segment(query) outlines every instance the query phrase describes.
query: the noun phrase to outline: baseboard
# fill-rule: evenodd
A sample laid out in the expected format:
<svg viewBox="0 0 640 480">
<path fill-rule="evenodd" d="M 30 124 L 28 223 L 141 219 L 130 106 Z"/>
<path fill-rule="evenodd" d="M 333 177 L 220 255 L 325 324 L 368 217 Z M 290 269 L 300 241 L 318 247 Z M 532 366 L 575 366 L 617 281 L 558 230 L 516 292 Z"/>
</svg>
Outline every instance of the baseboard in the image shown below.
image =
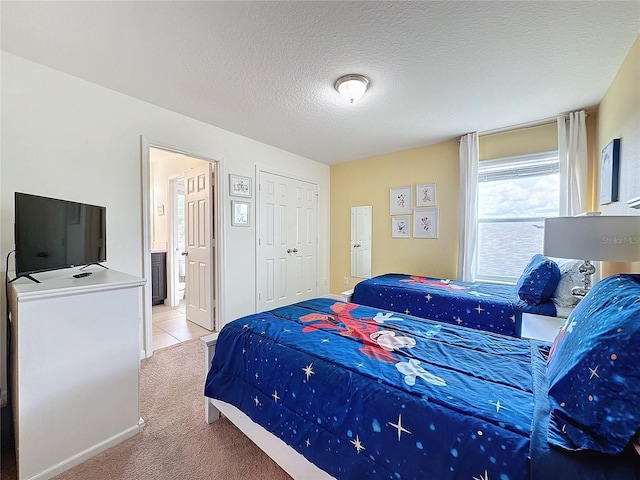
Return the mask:
<svg viewBox="0 0 640 480">
<path fill-rule="evenodd" d="M 139 433 L 141 429 L 141 425 L 136 425 L 88 449 L 61 462 L 56 465 L 29 478 L 29 480 L 44 480 L 49 479 L 84 462 L 85 461 Z"/>
</svg>

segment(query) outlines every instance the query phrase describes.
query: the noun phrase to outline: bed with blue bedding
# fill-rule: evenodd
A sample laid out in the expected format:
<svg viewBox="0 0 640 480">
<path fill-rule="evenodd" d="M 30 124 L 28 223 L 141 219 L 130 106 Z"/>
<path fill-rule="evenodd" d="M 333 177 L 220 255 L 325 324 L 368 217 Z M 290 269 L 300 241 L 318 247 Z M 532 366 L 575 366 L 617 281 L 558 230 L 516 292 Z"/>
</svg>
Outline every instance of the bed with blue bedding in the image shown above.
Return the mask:
<svg viewBox="0 0 640 480">
<path fill-rule="evenodd" d="M 244 317 L 226 325 L 220 332 L 205 386 L 205 396 L 228 402 L 334 478 L 519 480 L 524 479 L 637 479 L 638 456 L 630 440 L 640 426 L 640 373 L 639 369 L 640 319 L 640 276 L 621 276 L 601 281 L 573 312 L 553 344 L 503 336 L 332 299 L 316 299 Z"/>
<path fill-rule="evenodd" d="M 352 302 L 409 314 L 419 317 L 520 338 L 523 312 L 553 316 L 557 315 L 555 305 L 550 301 L 535 305 L 531 305 L 520 299 L 514 286 L 473 282 L 466 282 L 403 274 L 386 274 L 362 281 L 355 286 Z"/>
<path fill-rule="evenodd" d="M 404 274 L 385 274 L 362 281 L 355 286 L 352 301 L 356 303 L 408 314 L 419 317 L 515 337 L 521 337 L 522 316 L 524 312 L 550 316 L 556 316 L 556 306 L 550 299 L 536 304 L 528 303 L 518 295 L 518 290 L 515 286 L 474 282 L 467 282 Z"/>
</svg>

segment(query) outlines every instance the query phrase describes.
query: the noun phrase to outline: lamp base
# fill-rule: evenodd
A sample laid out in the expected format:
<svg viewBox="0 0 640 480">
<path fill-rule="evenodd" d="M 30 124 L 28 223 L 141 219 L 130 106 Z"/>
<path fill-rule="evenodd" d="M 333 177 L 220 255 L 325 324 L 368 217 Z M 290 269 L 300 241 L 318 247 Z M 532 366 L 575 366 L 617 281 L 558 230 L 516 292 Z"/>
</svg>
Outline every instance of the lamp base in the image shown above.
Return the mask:
<svg viewBox="0 0 640 480">
<path fill-rule="evenodd" d="M 577 286 L 572 288 L 572 295 L 581 299 L 582 298 L 587 295 L 587 293 L 591 290 L 586 288 Z"/>
<path fill-rule="evenodd" d="M 589 260 L 585 260 L 580 266 L 578 271 L 584 275 L 583 282 L 583 286 L 577 286 L 572 289 L 572 295 L 581 299 L 591 290 L 591 277 L 595 272 L 596 270 Z"/>
</svg>

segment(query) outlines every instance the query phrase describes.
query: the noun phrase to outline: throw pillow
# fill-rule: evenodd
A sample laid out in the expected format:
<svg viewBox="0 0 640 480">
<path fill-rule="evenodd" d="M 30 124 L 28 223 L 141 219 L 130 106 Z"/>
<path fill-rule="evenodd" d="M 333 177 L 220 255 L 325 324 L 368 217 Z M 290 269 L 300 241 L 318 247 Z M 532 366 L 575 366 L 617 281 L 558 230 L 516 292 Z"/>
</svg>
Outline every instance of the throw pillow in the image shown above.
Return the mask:
<svg viewBox="0 0 640 480">
<path fill-rule="evenodd" d="M 560 272 L 557 264 L 552 260 L 540 254 L 536 254 L 532 258 L 517 283 L 516 287 L 519 297 L 526 302 L 533 305 L 549 300 L 556 288 L 560 279 Z"/>
<path fill-rule="evenodd" d="M 640 367 L 640 283 L 640 275 L 615 275 L 598 282 L 576 307 L 559 333 L 551 350 L 548 362 L 549 397 L 551 409 L 548 437 L 550 443 L 568 450 L 594 450 L 610 454 L 622 452 L 640 426 Z"/>
</svg>

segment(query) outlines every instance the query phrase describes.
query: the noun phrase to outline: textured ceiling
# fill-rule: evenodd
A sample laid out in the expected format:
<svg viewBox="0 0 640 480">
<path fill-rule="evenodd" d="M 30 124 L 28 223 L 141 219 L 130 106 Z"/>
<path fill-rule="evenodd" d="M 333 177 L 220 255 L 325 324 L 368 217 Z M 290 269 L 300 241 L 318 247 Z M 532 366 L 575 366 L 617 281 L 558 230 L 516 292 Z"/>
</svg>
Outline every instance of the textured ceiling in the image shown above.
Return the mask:
<svg viewBox="0 0 640 480">
<path fill-rule="evenodd" d="M 126 94 L 317 161 L 330 164 L 392 152 L 443 141 L 471 131 L 484 131 L 552 117 L 559 113 L 598 105 L 640 31 L 640 1 L 592 1 L 358 2 L 215 2 L 211 1 L 133 2 L 14 2 L 0 1 L 1 49 Z M 334 80 L 347 73 L 359 73 L 370 77 L 370 88 L 361 101 L 350 106 L 333 89 Z"/>
</svg>

